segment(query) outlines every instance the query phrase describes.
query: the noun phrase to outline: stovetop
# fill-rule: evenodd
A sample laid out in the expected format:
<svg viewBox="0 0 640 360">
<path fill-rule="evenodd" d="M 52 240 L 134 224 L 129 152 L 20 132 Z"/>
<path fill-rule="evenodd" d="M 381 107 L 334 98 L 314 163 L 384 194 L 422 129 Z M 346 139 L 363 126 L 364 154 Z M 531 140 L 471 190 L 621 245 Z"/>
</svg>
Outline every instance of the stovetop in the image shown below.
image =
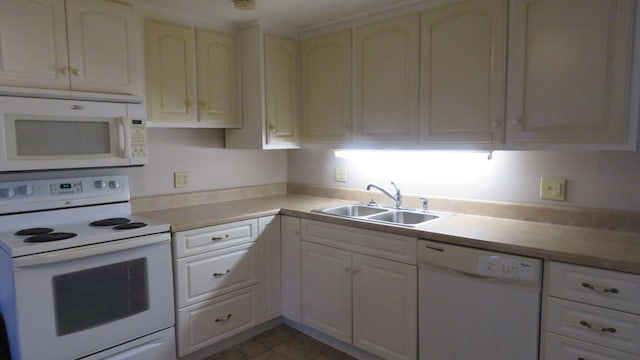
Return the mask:
<svg viewBox="0 0 640 360">
<path fill-rule="evenodd" d="M 0 249 L 12 257 L 18 257 L 78 247 L 160 233 L 169 231 L 170 225 L 131 214 L 129 199 L 128 180 L 123 176 L 43 180 L 4 183 L 0 183 Z M 22 234 L 18 231 L 30 228 L 48 228 L 52 230 L 48 232 L 61 240 L 49 241 L 42 241 L 45 235 Z M 121 219 L 105 226 L 91 226 L 92 222 L 114 218 Z"/>
</svg>

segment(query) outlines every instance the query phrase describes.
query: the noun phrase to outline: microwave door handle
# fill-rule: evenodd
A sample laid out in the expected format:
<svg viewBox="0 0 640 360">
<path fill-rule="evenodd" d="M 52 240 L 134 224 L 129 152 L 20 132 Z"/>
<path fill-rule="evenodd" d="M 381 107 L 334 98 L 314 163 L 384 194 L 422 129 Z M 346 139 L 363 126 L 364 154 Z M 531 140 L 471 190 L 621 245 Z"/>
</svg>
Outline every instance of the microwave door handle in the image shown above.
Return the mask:
<svg viewBox="0 0 640 360">
<path fill-rule="evenodd" d="M 129 136 L 128 129 L 126 125 L 126 121 L 124 117 L 120 117 L 118 120 L 118 142 L 120 153 L 120 157 L 124 159 L 129 159 L 129 150 L 128 152 L 129 144 L 128 145 Z"/>
</svg>

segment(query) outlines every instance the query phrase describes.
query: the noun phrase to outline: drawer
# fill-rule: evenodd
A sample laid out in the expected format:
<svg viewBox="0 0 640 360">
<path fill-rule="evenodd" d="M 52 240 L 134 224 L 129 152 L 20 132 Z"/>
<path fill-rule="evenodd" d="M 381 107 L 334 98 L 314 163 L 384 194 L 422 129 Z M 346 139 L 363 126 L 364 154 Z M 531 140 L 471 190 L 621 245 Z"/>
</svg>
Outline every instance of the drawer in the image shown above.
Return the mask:
<svg viewBox="0 0 640 360">
<path fill-rule="evenodd" d="M 228 247 L 248 242 L 255 241 L 257 237 L 258 224 L 257 219 L 252 219 L 192 230 L 177 232 L 173 235 L 174 251 L 175 257 L 180 258 L 200 253 Z"/>
<path fill-rule="evenodd" d="M 640 355 L 640 316 L 608 309 L 551 297 L 547 297 L 546 330 L 548 331 L 612 348 L 621 351 Z"/>
<path fill-rule="evenodd" d="M 547 332 L 545 335 L 544 359 L 547 360 L 635 360 L 640 360 L 640 356 L 636 356 L 628 353 L 618 351 L 608 348 L 577 340 L 563 336 Z"/>
<path fill-rule="evenodd" d="M 179 310 L 177 318 L 178 344 L 178 353 L 180 357 L 213 344 L 219 341 L 244 331 L 256 325 L 256 285 L 218 297 L 213 300 L 196 304 Z"/>
<path fill-rule="evenodd" d="M 225 249 L 187 257 L 176 261 L 176 277 L 175 286 L 177 290 L 177 305 L 181 307 L 201 301 L 211 297 L 243 288 L 257 283 L 258 275 L 257 267 L 258 263 L 257 255 L 258 251 L 257 243 L 253 242 Z"/>
<path fill-rule="evenodd" d="M 549 264 L 549 294 L 558 297 L 633 313 L 640 314 L 640 275 L 619 272 L 554 262 Z"/>
<path fill-rule="evenodd" d="M 302 220 L 301 239 L 305 241 L 313 242 L 333 247 L 360 253 L 416 265 L 416 256 L 417 238 L 410 237 L 362 229 L 316 221 L 308 220 Z"/>
</svg>

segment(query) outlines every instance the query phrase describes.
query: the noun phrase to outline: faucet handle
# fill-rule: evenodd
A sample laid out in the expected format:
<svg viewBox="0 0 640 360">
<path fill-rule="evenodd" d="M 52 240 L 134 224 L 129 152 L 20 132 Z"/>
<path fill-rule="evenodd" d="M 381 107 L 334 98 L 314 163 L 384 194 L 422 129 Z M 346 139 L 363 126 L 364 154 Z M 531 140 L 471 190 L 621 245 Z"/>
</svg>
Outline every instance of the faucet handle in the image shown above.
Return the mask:
<svg viewBox="0 0 640 360">
<path fill-rule="evenodd" d="M 428 204 L 429 200 L 425 197 L 421 197 L 420 199 L 422 206 L 422 210 L 423 212 L 427 212 L 428 210 Z"/>
</svg>

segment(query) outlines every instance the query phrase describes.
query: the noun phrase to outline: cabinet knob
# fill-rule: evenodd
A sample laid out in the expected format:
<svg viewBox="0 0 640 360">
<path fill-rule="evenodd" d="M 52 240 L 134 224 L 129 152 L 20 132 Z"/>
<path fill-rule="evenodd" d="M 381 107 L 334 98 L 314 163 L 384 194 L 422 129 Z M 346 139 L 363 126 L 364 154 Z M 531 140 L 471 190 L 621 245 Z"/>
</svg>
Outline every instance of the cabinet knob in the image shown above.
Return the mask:
<svg viewBox="0 0 640 360">
<path fill-rule="evenodd" d="M 522 125 L 524 121 L 522 116 L 520 116 L 518 117 L 511 122 L 515 125 Z"/>
<path fill-rule="evenodd" d="M 79 69 L 75 68 L 73 68 L 72 67 L 71 72 L 74 76 L 79 76 L 80 74 L 80 73 Z"/>
<path fill-rule="evenodd" d="M 276 131 L 277 127 L 276 129 L 276 126 L 270 123 L 268 126 L 269 130 L 274 131 Z"/>
<path fill-rule="evenodd" d="M 207 103 L 204 101 L 200 101 L 199 104 L 200 107 L 204 109 L 208 108 L 207 107 Z"/>
<path fill-rule="evenodd" d="M 63 67 L 59 69 L 60 74 L 66 76 L 68 75 L 68 69 L 67 67 Z"/>
<path fill-rule="evenodd" d="M 185 100 L 185 106 L 190 109 L 196 108 L 195 107 L 192 102 L 187 100 L 186 102 Z"/>
<path fill-rule="evenodd" d="M 491 126 L 495 128 L 500 127 L 502 124 L 502 122 L 497 120 L 495 120 L 491 122 Z"/>
</svg>

